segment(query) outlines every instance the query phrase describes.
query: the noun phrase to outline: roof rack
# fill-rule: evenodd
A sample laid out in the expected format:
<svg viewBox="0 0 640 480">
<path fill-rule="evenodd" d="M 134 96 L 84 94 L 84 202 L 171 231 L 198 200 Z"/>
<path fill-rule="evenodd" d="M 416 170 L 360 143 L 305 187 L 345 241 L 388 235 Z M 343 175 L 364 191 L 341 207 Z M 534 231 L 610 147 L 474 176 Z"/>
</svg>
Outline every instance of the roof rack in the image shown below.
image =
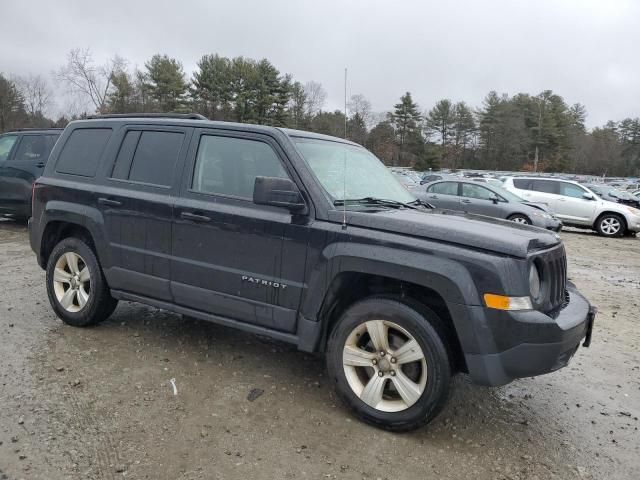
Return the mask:
<svg viewBox="0 0 640 480">
<path fill-rule="evenodd" d="M 85 117 L 88 119 L 98 119 L 121 118 L 167 118 L 180 119 L 203 120 L 209 120 L 205 116 L 195 113 L 181 114 L 183 113 L 129 113 L 127 114 L 106 114 L 92 115 Z"/>
<path fill-rule="evenodd" d="M 53 127 L 45 127 L 41 128 L 17 128 L 8 130 L 2 133 L 18 132 L 27 131 L 35 131 L 56 130 L 63 130 L 63 128 Z"/>
</svg>

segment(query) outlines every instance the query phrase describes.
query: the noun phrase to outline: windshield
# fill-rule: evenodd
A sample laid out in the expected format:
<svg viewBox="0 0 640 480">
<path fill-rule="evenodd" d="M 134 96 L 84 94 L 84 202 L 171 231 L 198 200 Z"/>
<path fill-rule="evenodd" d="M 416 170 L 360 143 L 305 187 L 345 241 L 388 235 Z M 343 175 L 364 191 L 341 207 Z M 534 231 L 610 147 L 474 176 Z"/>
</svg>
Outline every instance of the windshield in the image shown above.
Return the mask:
<svg viewBox="0 0 640 480">
<path fill-rule="evenodd" d="M 517 195 L 501 187 L 495 186 L 492 185 L 492 189 L 498 194 L 504 198 L 511 202 L 525 202 L 525 200 Z"/>
<path fill-rule="evenodd" d="M 332 200 L 359 199 L 371 197 L 405 203 L 413 202 L 417 199 L 407 191 L 387 168 L 372 154 L 362 147 L 331 141 L 305 138 L 293 137 L 295 143 L 307 163 Z"/>
</svg>

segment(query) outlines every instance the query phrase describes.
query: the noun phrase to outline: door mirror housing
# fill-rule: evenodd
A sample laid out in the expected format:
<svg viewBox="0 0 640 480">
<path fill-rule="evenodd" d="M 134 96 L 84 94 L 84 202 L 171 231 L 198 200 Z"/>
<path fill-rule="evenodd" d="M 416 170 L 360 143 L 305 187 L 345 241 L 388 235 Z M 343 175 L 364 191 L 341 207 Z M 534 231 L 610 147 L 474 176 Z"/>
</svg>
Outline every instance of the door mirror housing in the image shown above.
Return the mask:
<svg viewBox="0 0 640 480">
<path fill-rule="evenodd" d="M 491 198 L 491 200 L 494 204 L 498 204 L 500 202 L 500 198 L 496 195 Z"/>
<path fill-rule="evenodd" d="M 255 178 L 253 197 L 253 203 L 260 205 L 266 205 L 284 208 L 297 213 L 304 213 L 306 210 L 306 205 L 298 188 L 294 182 L 287 178 L 269 177 L 259 176 Z"/>
<path fill-rule="evenodd" d="M 595 198 L 593 194 L 589 192 L 586 192 L 583 194 L 583 198 L 589 200 L 594 200 Z"/>
</svg>

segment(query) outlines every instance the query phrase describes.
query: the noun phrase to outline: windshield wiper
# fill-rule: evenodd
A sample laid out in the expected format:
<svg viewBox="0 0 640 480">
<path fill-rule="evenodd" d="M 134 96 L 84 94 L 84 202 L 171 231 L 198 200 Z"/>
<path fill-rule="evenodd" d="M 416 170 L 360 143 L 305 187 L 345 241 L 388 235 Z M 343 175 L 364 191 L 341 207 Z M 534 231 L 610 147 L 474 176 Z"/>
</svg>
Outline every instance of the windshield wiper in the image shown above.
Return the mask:
<svg viewBox="0 0 640 480">
<path fill-rule="evenodd" d="M 354 199 L 336 200 L 333 202 L 335 206 L 358 205 L 376 205 L 394 208 L 405 208 L 419 210 L 418 206 L 429 206 L 429 208 L 434 208 L 418 199 L 409 203 L 405 203 L 394 200 L 377 198 L 375 197 L 362 197 L 364 198 Z"/>
</svg>

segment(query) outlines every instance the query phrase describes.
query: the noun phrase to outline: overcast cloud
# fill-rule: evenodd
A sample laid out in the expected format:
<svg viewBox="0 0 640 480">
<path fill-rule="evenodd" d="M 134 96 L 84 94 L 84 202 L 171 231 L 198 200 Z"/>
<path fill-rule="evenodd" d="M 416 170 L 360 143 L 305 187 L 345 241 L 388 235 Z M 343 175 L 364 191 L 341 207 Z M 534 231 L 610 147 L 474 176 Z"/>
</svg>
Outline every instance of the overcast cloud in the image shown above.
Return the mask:
<svg viewBox="0 0 640 480">
<path fill-rule="evenodd" d="M 439 1 L 352 1 L 348 0 L 282 1 L 103 1 L 3 1 L 0 35 L 0 71 L 6 74 L 49 73 L 64 63 L 68 50 L 78 47 L 89 47 L 99 61 L 117 53 L 140 67 L 155 53 L 166 53 L 181 60 L 190 75 L 202 53 L 269 59 L 278 69 L 300 81 L 316 80 L 328 91 L 328 108 L 339 108 L 342 104 L 344 67 L 349 68 L 349 94 L 362 93 L 372 102 L 375 111 L 389 110 L 405 91 L 410 91 L 423 110 L 429 108 L 439 99 L 463 100 L 476 107 L 490 90 L 512 94 L 519 92 L 536 93 L 548 88 L 563 96 L 568 103 L 580 102 L 587 106 L 589 127 L 640 114 L 640 1 L 629 0 Z"/>
</svg>

